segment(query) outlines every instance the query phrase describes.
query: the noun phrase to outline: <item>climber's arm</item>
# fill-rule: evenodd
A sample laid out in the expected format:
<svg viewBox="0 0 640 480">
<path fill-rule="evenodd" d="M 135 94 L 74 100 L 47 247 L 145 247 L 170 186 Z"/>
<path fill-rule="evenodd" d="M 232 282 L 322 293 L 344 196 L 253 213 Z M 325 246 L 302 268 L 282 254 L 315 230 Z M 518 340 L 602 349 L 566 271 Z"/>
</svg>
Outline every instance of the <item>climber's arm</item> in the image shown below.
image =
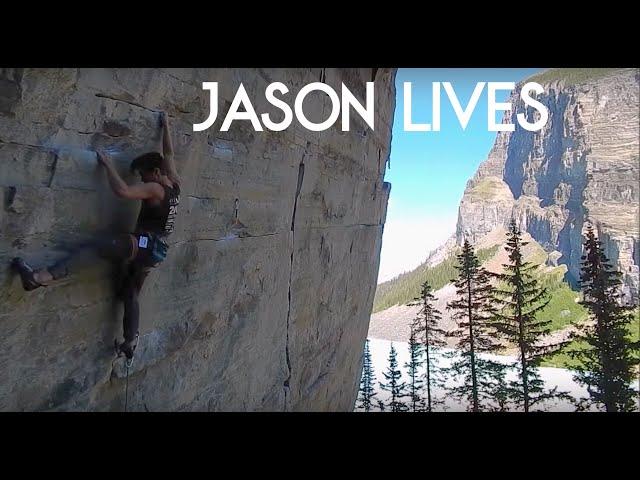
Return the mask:
<svg viewBox="0 0 640 480">
<path fill-rule="evenodd" d="M 114 194 L 119 197 L 128 199 L 141 200 L 153 199 L 162 200 L 165 193 L 163 187 L 157 183 L 152 182 L 134 185 L 129 185 L 122 179 L 117 171 L 113 166 L 109 157 L 103 152 L 97 152 L 98 162 L 105 167 L 109 183 Z"/>
<path fill-rule="evenodd" d="M 172 140 L 168 122 L 168 116 L 165 112 L 161 112 L 160 115 L 163 132 L 163 169 L 171 181 L 178 184 L 180 183 L 180 178 L 177 172 L 174 160 L 174 154 Z"/>
</svg>

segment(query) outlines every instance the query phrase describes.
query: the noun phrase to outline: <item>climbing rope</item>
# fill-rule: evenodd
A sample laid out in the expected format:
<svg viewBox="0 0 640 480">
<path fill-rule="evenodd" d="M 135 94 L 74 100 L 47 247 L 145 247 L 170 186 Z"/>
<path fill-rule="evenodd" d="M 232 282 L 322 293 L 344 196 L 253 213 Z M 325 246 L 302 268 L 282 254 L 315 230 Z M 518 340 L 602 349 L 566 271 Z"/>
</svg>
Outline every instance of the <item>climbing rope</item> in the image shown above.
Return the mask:
<svg viewBox="0 0 640 480">
<path fill-rule="evenodd" d="M 129 367 L 128 362 L 124 362 L 126 363 L 126 379 L 125 386 L 126 384 L 125 391 L 125 404 L 124 411 L 127 412 L 128 402 L 128 394 L 129 374 Z"/>
<path fill-rule="evenodd" d="M 125 354 L 126 379 L 125 384 L 125 404 L 124 411 L 127 412 L 128 402 L 128 394 L 129 374 L 129 370 L 132 365 L 133 361 L 133 353 L 137 348 L 139 340 L 139 332 L 137 332 L 135 339 L 135 345 L 132 350 L 131 355 L 132 353 L 132 358 L 127 358 Z M 116 350 L 118 350 L 117 339 L 115 342 L 116 346 Z"/>
</svg>

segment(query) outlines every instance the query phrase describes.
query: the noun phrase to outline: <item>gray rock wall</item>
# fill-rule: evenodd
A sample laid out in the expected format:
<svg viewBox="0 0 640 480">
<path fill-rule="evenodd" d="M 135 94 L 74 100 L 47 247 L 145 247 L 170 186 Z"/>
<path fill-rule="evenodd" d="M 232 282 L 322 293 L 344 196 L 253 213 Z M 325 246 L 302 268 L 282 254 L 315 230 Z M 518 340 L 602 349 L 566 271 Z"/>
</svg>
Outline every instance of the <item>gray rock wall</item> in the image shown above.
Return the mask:
<svg viewBox="0 0 640 480">
<path fill-rule="evenodd" d="M 539 100 L 549 108 L 549 122 L 541 132 L 528 132 L 517 125 L 516 114 L 526 111 L 516 90 L 510 100 L 517 107 L 502 121 L 516 124 L 515 132 L 498 134 L 488 158 L 469 182 L 461 203 L 457 232 L 457 242 L 469 237 L 473 242 L 496 226 L 507 226 L 512 217 L 550 252 L 556 250 L 562 254 L 557 262 L 568 266 L 568 281 L 575 283 L 579 277 L 580 259 L 582 252 L 582 234 L 587 221 L 594 224 L 610 258 L 623 273 L 627 298 L 638 301 L 638 256 L 640 187 L 639 142 L 639 75 L 637 69 L 626 69 L 574 84 L 559 79 L 544 83 L 545 93 Z"/>
<path fill-rule="evenodd" d="M 133 156 L 159 147 L 158 108 L 170 113 L 178 167 L 183 179 L 183 195 L 167 261 L 149 276 L 141 297 L 141 341 L 129 381 L 129 410 L 351 410 L 356 396 L 361 360 L 376 283 L 383 226 L 390 186 L 383 181 L 395 104 L 393 69 L 223 69 L 6 69 L 0 71 L 0 185 L 3 195 L 0 229 L 0 410 L 122 410 L 125 384 L 121 363 L 112 364 L 114 338 L 121 335 L 121 307 L 114 299 L 111 265 L 101 263 L 55 286 L 26 294 L 8 268 L 11 257 L 21 255 L 39 265 L 61 257 L 61 247 L 103 231 L 132 229 L 139 205 L 115 199 L 90 149 L 108 147 L 124 176 Z M 280 113 L 264 100 L 264 88 L 274 80 L 287 84 L 292 98 L 304 84 L 322 80 L 339 91 L 342 81 L 363 101 L 365 81 L 376 80 L 375 132 L 353 115 L 351 132 L 341 132 L 339 122 L 327 132 L 309 132 L 295 123 L 284 132 L 255 132 L 247 122 L 234 122 L 229 132 L 217 131 L 240 82 L 244 83 L 257 112 Z M 208 117 L 208 93 L 200 89 L 203 81 L 220 81 L 220 115 L 215 126 L 204 132 L 193 132 L 192 125 Z M 329 98 L 320 94 L 309 96 L 304 107 L 311 121 L 325 120 Z M 229 228 L 237 198 L 240 219 L 248 229 L 243 237 L 234 236 Z"/>
</svg>

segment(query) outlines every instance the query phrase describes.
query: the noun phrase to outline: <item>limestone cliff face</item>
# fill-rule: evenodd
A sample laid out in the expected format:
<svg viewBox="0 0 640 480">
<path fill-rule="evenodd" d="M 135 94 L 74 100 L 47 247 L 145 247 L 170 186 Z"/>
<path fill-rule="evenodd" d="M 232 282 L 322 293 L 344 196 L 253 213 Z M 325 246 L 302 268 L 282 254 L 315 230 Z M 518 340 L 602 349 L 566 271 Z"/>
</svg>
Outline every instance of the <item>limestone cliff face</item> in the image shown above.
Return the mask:
<svg viewBox="0 0 640 480">
<path fill-rule="evenodd" d="M 90 149 L 108 147 L 124 176 L 130 159 L 160 145 L 157 110 L 167 110 L 173 129 L 177 164 L 183 178 L 182 201 L 167 261 L 149 275 L 141 297 L 141 336 L 136 359 L 129 378 L 129 410 L 352 410 L 357 391 L 363 347 L 376 284 L 382 233 L 390 185 L 383 182 L 395 104 L 393 69 L 223 69 L 0 69 L 0 185 L 4 198 L 0 214 L 0 372 L 0 410 L 122 410 L 125 385 L 121 364 L 112 364 L 114 338 L 121 335 L 121 307 L 113 298 L 111 265 L 98 265 L 57 285 L 26 294 L 8 268 L 10 259 L 18 254 L 39 265 L 62 256 L 61 247 L 104 230 L 131 230 L 139 205 L 115 199 Z M 339 92 L 342 81 L 363 101 L 366 83 L 375 76 L 375 132 L 352 114 L 352 132 L 341 132 L 338 124 L 327 132 L 313 133 L 295 123 L 285 132 L 255 132 L 247 122 L 234 122 L 229 132 L 217 131 L 240 82 L 244 84 L 258 113 L 268 112 L 277 120 L 279 111 L 264 100 L 265 85 L 278 80 L 289 86 L 291 99 L 301 87 L 316 80 L 330 84 Z M 220 115 L 214 128 L 194 133 L 191 125 L 204 121 L 209 111 L 208 92 L 202 91 L 202 81 L 220 81 Z M 327 95 L 308 96 L 304 108 L 311 121 L 322 121 L 328 113 Z M 230 230 L 236 198 L 245 232 L 239 237 Z"/>
<path fill-rule="evenodd" d="M 517 125 L 516 114 L 526 111 L 517 88 L 510 101 L 517 107 L 506 114 L 504 121 L 516 124 L 515 132 L 500 132 L 488 157 L 469 182 L 460 206 L 456 237 L 459 244 L 466 238 L 475 241 L 497 226 L 506 226 L 512 217 L 549 251 L 559 251 L 559 263 L 568 265 L 568 281 L 575 282 L 579 277 L 580 259 L 582 252 L 582 234 L 587 221 L 594 224 L 610 258 L 624 274 L 625 288 L 628 298 L 638 299 L 638 275 L 640 262 L 639 203 L 639 74 L 637 69 L 619 70 L 572 82 L 560 75 L 556 78 L 551 74 L 542 83 L 546 92 L 538 98 L 550 111 L 549 123 L 539 132 L 528 132 Z M 532 109 L 525 114 L 533 115 Z"/>
</svg>

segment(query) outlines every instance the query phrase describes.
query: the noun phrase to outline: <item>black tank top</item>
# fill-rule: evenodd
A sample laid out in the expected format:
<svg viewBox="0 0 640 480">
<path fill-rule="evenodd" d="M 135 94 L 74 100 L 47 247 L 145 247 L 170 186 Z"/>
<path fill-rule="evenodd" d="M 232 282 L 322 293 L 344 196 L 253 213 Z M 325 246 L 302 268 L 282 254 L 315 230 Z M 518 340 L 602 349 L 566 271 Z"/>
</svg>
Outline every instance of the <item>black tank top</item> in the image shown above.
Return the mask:
<svg viewBox="0 0 640 480">
<path fill-rule="evenodd" d="M 162 185 L 165 191 L 165 196 L 161 203 L 157 205 L 150 205 L 147 201 L 143 201 L 137 222 L 136 231 L 138 233 L 146 232 L 155 234 L 159 236 L 167 236 L 173 232 L 176 215 L 179 202 L 180 190 L 179 186 L 170 187 Z"/>
</svg>

